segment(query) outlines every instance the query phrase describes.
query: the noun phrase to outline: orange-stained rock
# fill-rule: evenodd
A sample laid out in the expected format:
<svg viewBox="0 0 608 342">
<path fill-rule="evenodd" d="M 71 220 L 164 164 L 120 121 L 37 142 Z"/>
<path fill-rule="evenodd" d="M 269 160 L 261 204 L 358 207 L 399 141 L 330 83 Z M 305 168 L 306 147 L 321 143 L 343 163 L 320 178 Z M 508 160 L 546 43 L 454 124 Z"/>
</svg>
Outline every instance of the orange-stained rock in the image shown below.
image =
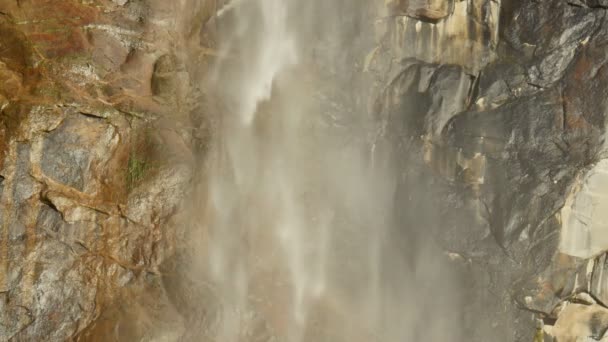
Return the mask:
<svg viewBox="0 0 608 342">
<path fill-rule="evenodd" d="M 121 304 L 136 308 L 144 306 L 147 313 L 126 310 L 125 317 L 149 317 L 152 326 L 158 318 L 152 305 L 140 299 L 146 293 L 153 293 L 157 303 L 170 307 L 161 285 L 157 269 L 173 248 L 173 226 L 168 223 L 176 213 L 191 181 L 192 140 L 182 140 L 178 156 L 164 148 L 160 130 L 166 129 L 168 121 L 181 137 L 180 127 L 191 127 L 191 109 L 184 99 L 198 96 L 190 87 L 191 78 L 184 63 L 199 63 L 196 47 L 200 40 L 195 27 L 202 27 L 188 10 L 192 6 L 178 7 L 168 1 L 50 0 L 22 1 L 0 1 L 0 340 L 42 341 L 88 340 L 94 335 L 104 341 L 118 330 L 122 339 L 138 340 L 150 334 L 149 325 L 138 326 L 133 334 L 120 323 L 121 317 L 112 315 Z M 183 81 L 164 84 L 162 94 L 175 94 L 173 87 L 179 87 L 180 100 L 155 97 L 152 85 L 154 66 L 160 56 L 172 53 L 188 43 L 190 48 L 179 53 L 181 70 L 168 70 L 162 77 Z M 181 317 L 174 316 L 172 330 L 180 331 Z M 165 331 L 155 331 L 159 337 Z"/>
</svg>

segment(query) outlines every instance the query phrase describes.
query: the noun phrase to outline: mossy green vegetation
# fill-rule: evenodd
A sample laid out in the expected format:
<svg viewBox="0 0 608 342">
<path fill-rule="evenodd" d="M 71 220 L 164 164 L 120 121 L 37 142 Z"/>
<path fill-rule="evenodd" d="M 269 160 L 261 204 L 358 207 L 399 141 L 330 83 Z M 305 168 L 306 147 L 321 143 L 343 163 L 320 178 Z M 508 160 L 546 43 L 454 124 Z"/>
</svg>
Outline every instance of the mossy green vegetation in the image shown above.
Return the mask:
<svg viewBox="0 0 608 342">
<path fill-rule="evenodd" d="M 132 189 L 144 179 L 146 172 L 148 168 L 148 163 L 142 158 L 135 153 L 131 153 L 129 157 L 128 163 L 127 178 L 127 186 L 128 190 Z"/>
<path fill-rule="evenodd" d="M 542 328 L 538 328 L 536 331 L 533 342 L 544 342 L 544 333 Z"/>
<path fill-rule="evenodd" d="M 131 138 L 129 154 L 127 165 L 126 180 L 127 190 L 130 191 L 147 179 L 151 177 L 157 172 L 160 167 L 165 147 L 158 138 L 157 130 L 154 126 L 146 125 L 137 128 Z"/>
<path fill-rule="evenodd" d="M 151 161 L 150 159 L 152 140 L 150 136 L 151 134 L 149 127 L 142 127 L 141 129 L 137 130 L 132 139 L 127 166 L 127 173 L 126 178 L 127 190 L 130 191 L 143 181 L 147 177 L 150 170 Z"/>
</svg>

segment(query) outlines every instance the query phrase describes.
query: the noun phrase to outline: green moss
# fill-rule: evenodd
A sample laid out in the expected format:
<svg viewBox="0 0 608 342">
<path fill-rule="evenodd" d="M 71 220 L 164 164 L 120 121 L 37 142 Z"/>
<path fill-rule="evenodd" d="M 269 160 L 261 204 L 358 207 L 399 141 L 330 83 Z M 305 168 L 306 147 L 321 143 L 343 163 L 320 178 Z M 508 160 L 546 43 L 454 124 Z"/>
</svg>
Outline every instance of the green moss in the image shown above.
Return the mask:
<svg viewBox="0 0 608 342">
<path fill-rule="evenodd" d="M 544 334 L 543 329 L 537 329 L 536 334 L 535 334 L 533 342 L 543 342 L 544 340 Z"/>
<path fill-rule="evenodd" d="M 146 161 L 132 153 L 129 158 L 128 163 L 127 182 L 127 186 L 129 190 L 133 189 L 136 185 L 140 183 L 144 178 L 148 168 L 148 165 Z"/>
<path fill-rule="evenodd" d="M 128 191 L 132 190 L 141 183 L 144 179 L 152 177 L 159 170 L 159 157 L 162 146 L 155 138 L 153 126 L 145 126 L 139 127 L 131 138 L 129 158 L 128 157 L 126 180 Z"/>
</svg>

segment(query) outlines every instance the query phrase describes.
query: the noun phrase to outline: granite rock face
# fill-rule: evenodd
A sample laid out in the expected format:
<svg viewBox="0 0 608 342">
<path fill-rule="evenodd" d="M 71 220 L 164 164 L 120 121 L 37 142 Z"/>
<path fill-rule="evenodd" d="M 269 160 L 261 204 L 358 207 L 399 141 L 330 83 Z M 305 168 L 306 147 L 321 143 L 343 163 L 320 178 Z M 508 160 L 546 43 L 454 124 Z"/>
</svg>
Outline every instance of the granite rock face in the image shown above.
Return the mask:
<svg viewBox="0 0 608 342">
<path fill-rule="evenodd" d="M 391 128 L 385 138 L 403 146 L 394 158 L 401 158 L 406 175 L 401 185 L 404 193 L 415 191 L 422 185 L 436 195 L 417 198 L 438 209 L 424 217 L 447 252 L 465 262 L 472 293 L 468 302 L 471 312 L 485 310 L 485 319 L 472 314 L 470 340 L 531 341 L 536 334 L 562 341 L 582 341 L 590 330 L 599 341 L 608 327 L 603 319 L 603 261 L 606 252 L 603 208 L 607 193 L 603 188 L 608 81 L 605 76 L 608 26 L 605 8 L 597 2 L 536 1 L 463 1 L 450 5 L 454 10 L 438 21 L 415 17 L 410 8 L 417 2 L 406 2 L 401 12 L 387 19 L 387 27 L 380 36 L 378 50 L 392 57 L 392 67 L 386 71 L 379 56 L 369 67 L 387 86 L 378 97 L 376 109 Z M 426 25 L 432 31 L 449 25 L 450 20 L 474 21 L 478 29 L 466 25 L 441 33 L 450 37 L 451 43 L 418 54 L 418 41 Z M 599 300 L 588 307 L 576 303 L 573 297 L 583 294 Z M 410 210 L 404 204 L 404 220 L 420 219 L 421 210 Z M 411 21 L 418 37 L 408 37 L 402 23 Z M 457 6 L 468 6 L 459 20 Z M 454 51 L 453 46 L 466 46 L 463 51 Z M 544 321 L 540 328 L 532 318 Z M 457 31 L 468 27 L 467 35 Z"/>
<path fill-rule="evenodd" d="M 173 236 L 178 233 L 175 225 L 169 224 L 186 195 L 193 176 L 193 152 L 205 137 L 203 120 L 194 116 L 193 103 L 200 103 L 201 92 L 191 85 L 206 62 L 199 23 L 208 21 L 213 3 L 197 1 L 170 2 L 162 1 L 90 1 L 0 1 L 0 341 L 133 340 L 159 338 L 180 334 L 181 322 L 168 305 L 158 268 L 174 248 Z M 154 300 L 140 300 L 145 294 Z"/>
<path fill-rule="evenodd" d="M 466 283 L 463 325 L 467 341 L 578 341 L 585 337 L 604 340 L 608 326 L 608 247 L 604 207 L 608 199 L 605 137 L 608 108 L 608 2 L 599 0 L 501 0 L 377 0 L 379 13 L 366 13 L 359 28 L 376 37 L 375 47 L 360 56 L 359 70 L 333 70 L 339 78 L 348 79 L 350 71 L 365 74 L 372 97 L 369 108 L 380 124 L 379 145 L 396 146 L 388 151 L 402 172 L 396 192 L 400 220 L 428 227 Z M 187 273 L 190 251 L 179 243 L 184 230 L 179 213 L 195 209 L 183 207 L 205 154 L 213 102 L 202 81 L 213 56 L 215 15 L 231 3 L 224 1 L 102 0 L 0 1 L 0 341 L 196 340 L 200 332 L 193 328 L 209 318 L 196 301 L 213 296 Z M 409 227 L 402 228 L 413 240 L 428 238 Z"/>
</svg>

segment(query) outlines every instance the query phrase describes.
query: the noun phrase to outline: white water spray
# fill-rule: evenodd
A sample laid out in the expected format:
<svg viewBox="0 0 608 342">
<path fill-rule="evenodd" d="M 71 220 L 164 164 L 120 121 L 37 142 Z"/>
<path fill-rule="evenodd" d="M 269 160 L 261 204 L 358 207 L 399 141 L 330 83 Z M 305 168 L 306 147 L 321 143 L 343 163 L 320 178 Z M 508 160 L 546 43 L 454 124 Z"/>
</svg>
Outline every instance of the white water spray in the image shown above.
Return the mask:
<svg viewBox="0 0 608 342">
<path fill-rule="evenodd" d="M 355 91 L 351 84 L 342 84 L 326 75 L 309 49 L 317 43 L 310 32 L 331 36 L 333 32 L 317 27 L 337 13 L 322 13 L 323 10 L 340 8 L 316 0 L 306 4 L 293 0 L 248 0 L 231 9 L 230 31 L 222 37 L 225 57 L 218 65 L 217 86 L 222 89 L 228 111 L 221 119 L 220 129 L 213 144 L 209 178 L 209 236 L 204 247 L 212 279 L 222 305 L 220 325 L 209 333 L 211 340 L 220 342 L 283 341 L 379 342 L 408 341 L 421 335 L 413 327 L 428 318 L 416 318 L 418 299 L 411 299 L 412 277 L 391 240 L 397 173 L 386 148 L 374 152 L 374 164 L 369 156 L 372 147 L 367 138 L 377 127 L 364 110 L 352 111 L 334 101 L 329 93 Z M 440 341 L 443 333 L 435 331 L 428 335 L 428 341 Z M 331 120 L 341 118 L 348 122 L 346 129 Z M 434 329 L 446 329 L 444 323 L 433 323 Z M 308 28 L 293 23 L 310 22 Z M 332 56 L 337 51 L 322 51 L 326 55 Z M 310 13 L 321 13 L 322 17 L 316 18 Z M 331 41 L 339 38 L 320 37 Z"/>
</svg>

